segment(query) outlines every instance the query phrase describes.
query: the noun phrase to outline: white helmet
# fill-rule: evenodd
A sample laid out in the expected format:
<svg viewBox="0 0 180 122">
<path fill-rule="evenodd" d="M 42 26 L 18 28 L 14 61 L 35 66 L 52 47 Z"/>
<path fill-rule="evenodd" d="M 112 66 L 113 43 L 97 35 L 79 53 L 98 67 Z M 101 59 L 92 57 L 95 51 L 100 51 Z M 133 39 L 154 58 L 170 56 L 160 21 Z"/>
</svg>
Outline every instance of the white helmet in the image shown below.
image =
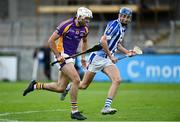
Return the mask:
<svg viewBox="0 0 180 122">
<path fill-rule="evenodd" d="M 86 17 L 93 18 L 92 13 L 92 11 L 84 7 L 80 7 L 79 9 L 78 7 L 77 14 L 76 16 L 78 17 L 82 16 L 80 17 Z"/>
</svg>

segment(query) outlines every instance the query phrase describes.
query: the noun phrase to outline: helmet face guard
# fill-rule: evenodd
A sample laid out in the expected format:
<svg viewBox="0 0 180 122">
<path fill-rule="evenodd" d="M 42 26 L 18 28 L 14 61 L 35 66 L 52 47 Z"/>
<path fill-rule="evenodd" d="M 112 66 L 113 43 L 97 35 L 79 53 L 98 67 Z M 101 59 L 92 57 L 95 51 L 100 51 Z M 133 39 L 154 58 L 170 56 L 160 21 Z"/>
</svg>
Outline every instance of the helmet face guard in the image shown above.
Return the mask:
<svg viewBox="0 0 180 122">
<path fill-rule="evenodd" d="M 77 14 L 76 16 L 79 17 L 80 17 L 80 16 L 84 18 L 88 17 L 89 18 L 93 18 L 92 13 L 92 11 L 91 10 L 84 7 L 80 7 L 79 9 L 78 7 Z"/>
<path fill-rule="evenodd" d="M 92 13 L 92 11 L 84 7 L 79 7 L 81 8 L 78 8 L 76 16 L 78 20 L 78 23 L 82 26 L 83 26 L 87 23 L 89 23 L 91 17 L 92 18 L 93 18 Z"/>
<path fill-rule="evenodd" d="M 132 10 L 128 8 L 124 7 L 120 9 L 119 14 L 119 19 L 121 23 L 126 24 L 130 23 L 132 19 Z"/>
</svg>

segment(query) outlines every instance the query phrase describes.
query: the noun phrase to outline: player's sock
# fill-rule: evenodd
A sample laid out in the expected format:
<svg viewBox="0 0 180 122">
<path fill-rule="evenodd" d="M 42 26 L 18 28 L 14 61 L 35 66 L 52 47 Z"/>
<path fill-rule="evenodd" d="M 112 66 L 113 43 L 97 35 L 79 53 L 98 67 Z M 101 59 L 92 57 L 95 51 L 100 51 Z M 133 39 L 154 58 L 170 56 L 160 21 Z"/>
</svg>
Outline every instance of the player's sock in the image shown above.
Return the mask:
<svg viewBox="0 0 180 122">
<path fill-rule="evenodd" d="M 71 111 L 73 115 L 75 113 L 79 111 L 78 110 L 77 102 L 71 102 Z"/>
<path fill-rule="evenodd" d="M 112 98 L 107 98 L 105 104 L 106 105 L 103 107 L 108 108 L 110 107 L 112 102 Z"/>
<path fill-rule="evenodd" d="M 69 91 L 71 89 L 71 85 L 73 84 L 69 83 L 66 88 L 66 91 Z"/>
<path fill-rule="evenodd" d="M 34 86 L 34 90 L 40 90 L 45 88 L 45 84 L 43 83 L 37 82 Z"/>
</svg>

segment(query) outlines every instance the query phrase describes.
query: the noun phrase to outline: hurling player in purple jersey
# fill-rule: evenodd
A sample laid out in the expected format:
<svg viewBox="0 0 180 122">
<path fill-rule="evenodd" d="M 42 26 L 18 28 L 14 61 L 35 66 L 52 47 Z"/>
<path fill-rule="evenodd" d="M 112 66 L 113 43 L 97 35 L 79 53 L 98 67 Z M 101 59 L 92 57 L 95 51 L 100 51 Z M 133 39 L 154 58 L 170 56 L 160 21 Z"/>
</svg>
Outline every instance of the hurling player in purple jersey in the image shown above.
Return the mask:
<svg viewBox="0 0 180 122">
<path fill-rule="evenodd" d="M 54 56 L 56 61 L 61 61 L 57 65 L 61 73 L 59 73 L 58 80 L 57 82 L 47 83 L 41 83 L 34 80 L 30 83 L 28 87 L 24 90 L 23 96 L 24 96 L 30 92 L 36 90 L 34 89 L 41 90 L 47 90 L 60 93 L 64 92 L 65 89 L 68 83 L 67 81 L 70 80 L 72 81 L 72 85 L 70 93 L 71 105 L 71 118 L 74 119 L 81 120 L 85 120 L 86 118 L 78 111 L 77 98 L 78 93 L 78 89 L 80 82 L 80 77 L 74 66 L 75 59 L 72 58 L 65 60 L 65 56 L 66 57 L 70 56 L 76 53 L 79 44 L 81 41 L 81 48 L 84 52 L 87 48 L 87 36 L 89 32 L 88 31 L 88 26 L 90 18 L 92 18 L 92 11 L 84 7 L 80 7 L 77 11 L 77 13 L 76 17 L 72 18 L 69 19 L 59 24 L 54 32 L 50 37 L 48 41 L 50 47 L 54 54 Z M 85 55 L 80 56 L 82 57 L 81 61 L 82 65 L 85 65 Z M 57 44 L 56 45 L 55 41 L 58 40 Z"/>
<path fill-rule="evenodd" d="M 97 72 L 103 71 L 102 72 L 104 73 L 109 77 L 112 82 L 111 86 L 110 86 L 106 100 L 103 108 L 100 112 L 104 115 L 110 114 L 111 115 L 116 113 L 117 109 L 111 107 L 112 102 L 118 90 L 119 85 L 121 81 L 120 73 L 116 65 L 114 64 L 117 62 L 117 58 L 113 55 L 117 52 L 121 52 L 129 56 L 137 55 L 134 51 L 126 49 L 126 48 L 121 45 L 121 44 L 124 39 L 125 32 L 127 28 L 128 23 L 132 22 L 131 21 L 132 15 L 132 11 L 130 8 L 122 7 L 119 11 L 118 19 L 113 20 L 109 22 L 108 23 L 104 33 L 101 38 L 100 43 L 102 47 L 102 49 L 98 51 L 90 53 L 88 64 L 87 67 L 87 72 L 86 70 L 82 81 L 80 84 L 79 88 L 81 89 L 85 89 L 89 86 Z M 66 95 L 67 94 L 69 89 L 71 89 L 71 82 L 67 87 L 65 91 L 61 96 L 61 100 L 63 100 Z"/>
</svg>

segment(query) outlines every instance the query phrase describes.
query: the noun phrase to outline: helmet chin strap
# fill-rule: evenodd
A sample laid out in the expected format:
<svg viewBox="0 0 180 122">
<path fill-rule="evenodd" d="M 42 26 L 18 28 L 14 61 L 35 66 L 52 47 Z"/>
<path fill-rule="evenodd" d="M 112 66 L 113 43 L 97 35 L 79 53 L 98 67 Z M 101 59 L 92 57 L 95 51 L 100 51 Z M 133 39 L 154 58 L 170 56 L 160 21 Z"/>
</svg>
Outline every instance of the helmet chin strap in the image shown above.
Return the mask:
<svg viewBox="0 0 180 122">
<path fill-rule="evenodd" d="M 119 19 L 121 18 L 118 18 L 118 20 L 123 26 L 127 26 L 130 22 L 124 23 Z"/>
<path fill-rule="evenodd" d="M 79 17 L 76 17 L 76 25 L 79 26 L 84 26 L 83 23 L 84 22 L 79 21 Z"/>
<path fill-rule="evenodd" d="M 121 26 L 126 26 L 128 25 L 124 23 L 120 23 L 123 25 Z"/>
<path fill-rule="evenodd" d="M 123 26 L 127 26 L 128 23 L 126 23 L 126 24 L 121 22 L 120 18 L 118 18 L 118 20 L 122 25 Z"/>
<path fill-rule="evenodd" d="M 76 26 L 80 26 L 78 19 L 78 18 L 77 16 L 75 20 Z"/>
</svg>

